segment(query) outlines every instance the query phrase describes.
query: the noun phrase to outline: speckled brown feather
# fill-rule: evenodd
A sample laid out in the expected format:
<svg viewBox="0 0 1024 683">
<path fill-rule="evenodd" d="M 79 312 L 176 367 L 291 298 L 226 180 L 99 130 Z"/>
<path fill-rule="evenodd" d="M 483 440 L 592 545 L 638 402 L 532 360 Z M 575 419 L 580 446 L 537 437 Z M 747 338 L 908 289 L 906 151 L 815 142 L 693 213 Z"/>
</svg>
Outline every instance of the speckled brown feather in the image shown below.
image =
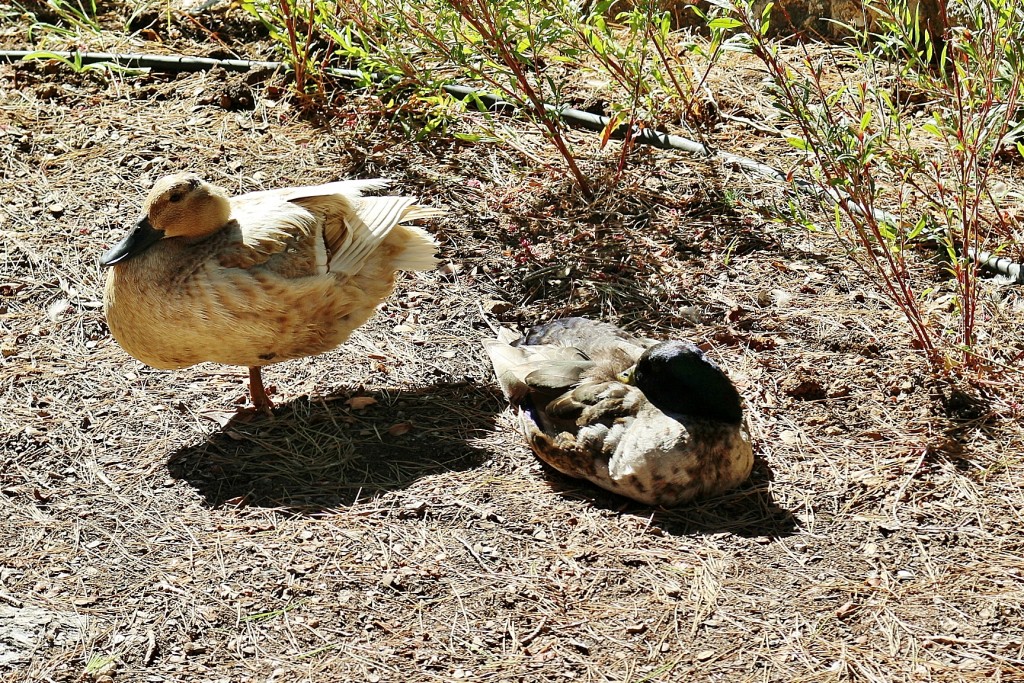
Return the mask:
<svg viewBox="0 0 1024 683">
<path fill-rule="evenodd" d="M 564 474 L 588 480 L 604 488 L 647 504 L 671 506 L 727 491 L 748 478 L 753 459 L 749 435 L 744 424 L 734 425 L 682 415 L 668 415 L 651 403 L 639 388 L 622 382 L 619 375 L 632 367 L 645 349 L 656 342 L 631 336 L 609 324 L 570 318 L 528 332 L 520 344 L 497 340 L 484 341 L 504 393 L 518 414 L 520 426 L 532 449 L 542 460 Z"/>
</svg>

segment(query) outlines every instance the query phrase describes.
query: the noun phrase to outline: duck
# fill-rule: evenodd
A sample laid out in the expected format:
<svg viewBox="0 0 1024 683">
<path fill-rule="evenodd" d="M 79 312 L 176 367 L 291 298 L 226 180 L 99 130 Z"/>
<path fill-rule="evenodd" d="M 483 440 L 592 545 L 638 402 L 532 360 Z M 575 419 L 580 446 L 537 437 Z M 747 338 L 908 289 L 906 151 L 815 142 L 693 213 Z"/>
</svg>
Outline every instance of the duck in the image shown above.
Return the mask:
<svg viewBox="0 0 1024 683">
<path fill-rule="evenodd" d="M 261 370 L 267 365 L 323 353 L 341 344 L 373 315 L 378 305 L 394 291 L 397 272 L 430 270 L 436 266 L 437 241 L 425 230 L 408 222 L 442 215 L 439 209 L 420 206 L 412 196 L 364 196 L 365 192 L 385 189 L 391 182 L 385 179 L 344 180 L 317 185 L 266 190 L 233 196 L 192 172 L 180 172 L 158 179 L 144 201 L 142 215 L 132 230 L 98 260 L 107 271 L 102 306 L 112 336 L 129 355 L 154 368 L 172 370 L 207 362 L 248 367 L 252 407 L 267 413 L 274 407 L 263 385 Z"/>
<path fill-rule="evenodd" d="M 634 335 L 610 323 L 577 317 L 560 319 L 531 328 L 521 337 L 503 327 L 496 338 L 483 341 L 502 392 L 518 417 L 519 426 L 535 455 L 556 470 L 647 505 L 670 507 L 727 492 L 748 479 L 753 465 L 752 444 L 738 391 L 723 370 L 693 343 L 679 340 L 658 341 Z"/>
</svg>

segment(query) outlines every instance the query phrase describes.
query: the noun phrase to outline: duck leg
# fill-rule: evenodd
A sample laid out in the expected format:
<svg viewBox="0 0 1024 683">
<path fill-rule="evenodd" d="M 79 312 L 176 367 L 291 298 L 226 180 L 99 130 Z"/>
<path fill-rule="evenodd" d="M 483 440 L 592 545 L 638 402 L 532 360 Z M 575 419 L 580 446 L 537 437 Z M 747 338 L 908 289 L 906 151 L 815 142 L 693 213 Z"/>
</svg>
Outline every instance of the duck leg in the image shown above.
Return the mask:
<svg viewBox="0 0 1024 683">
<path fill-rule="evenodd" d="M 261 366 L 253 366 L 249 368 L 249 378 L 251 399 L 256 410 L 270 414 L 273 404 L 267 395 L 263 384 L 261 372 Z"/>
</svg>

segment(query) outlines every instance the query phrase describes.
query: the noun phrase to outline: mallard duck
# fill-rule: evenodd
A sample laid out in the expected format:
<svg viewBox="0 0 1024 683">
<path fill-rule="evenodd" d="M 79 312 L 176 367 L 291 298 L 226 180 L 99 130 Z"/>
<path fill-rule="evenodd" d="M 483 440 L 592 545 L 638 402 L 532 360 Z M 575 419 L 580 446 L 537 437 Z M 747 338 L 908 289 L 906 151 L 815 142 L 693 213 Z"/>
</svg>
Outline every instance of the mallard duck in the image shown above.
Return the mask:
<svg viewBox="0 0 1024 683">
<path fill-rule="evenodd" d="M 566 318 L 533 328 L 521 340 L 503 330 L 498 339 L 484 342 L 503 392 L 518 413 L 521 427 L 538 457 L 561 473 L 590 481 L 610 491 L 650 505 L 675 506 L 699 497 L 721 493 L 743 482 L 750 475 L 753 459 L 750 437 L 744 422 L 739 394 L 724 372 L 692 343 L 681 341 L 656 341 L 636 337 L 611 324 L 579 318 Z"/>
<path fill-rule="evenodd" d="M 101 257 L 100 264 L 109 268 L 104 294 L 104 310 L 112 335 L 131 356 L 158 369 L 178 369 L 206 361 L 249 367 L 251 400 L 257 409 L 266 411 L 273 407 L 262 384 L 262 366 L 321 353 L 336 347 L 373 314 L 378 304 L 393 291 L 397 270 L 430 270 L 436 263 L 437 242 L 421 228 L 403 224 L 407 221 L 439 215 L 437 210 L 416 206 L 414 196 L 363 197 L 362 192 L 387 187 L 387 179 L 355 180 L 256 192 L 233 197 L 193 173 L 180 173 L 159 179 L 144 202 L 144 214 L 132 232 Z"/>
</svg>

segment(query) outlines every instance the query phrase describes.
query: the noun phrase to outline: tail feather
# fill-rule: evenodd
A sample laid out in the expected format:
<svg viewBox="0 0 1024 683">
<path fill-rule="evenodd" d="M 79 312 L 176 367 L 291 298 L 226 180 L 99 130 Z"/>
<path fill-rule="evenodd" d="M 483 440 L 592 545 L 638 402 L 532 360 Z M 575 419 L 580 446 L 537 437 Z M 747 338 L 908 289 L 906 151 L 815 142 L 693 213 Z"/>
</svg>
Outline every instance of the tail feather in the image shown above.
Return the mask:
<svg viewBox="0 0 1024 683">
<path fill-rule="evenodd" d="M 403 250 L 392 258 L 391 262 L 396 270 L 416 271 L 421 270 L 433 270 L 437 265 L 437 252 L 439 245 L 435 238 L 423 229 L 416 226 L 404 225 L 396 225 L 394 231 L 403 235 L 402 240 Z"/>
<path fill-rule="evenodd" d="M 525 353 L 522 349 L 510 346 L 504 342 L 494 339 L 483 340 L 484 348 L 490 359 L 499 385 L 508 400 L 515 406 L 526 394 L 528 389 L 522 376 L 515 370 L 527 364 L 527 358 Z"/>
<path fill-rule="evenodd" d="M 518 405 L 529 392 L 531 386 L 548 386 L 553 389 L 564 390 L 578 382 L 581 374 L 594 365 L 585 355 L 573 347 L 541 346 L 511 346 L 506 340 L 509 336 L 503 328 L 499 333 L 499 338 L 483 340 L 484 347 L 492 363 L 496 377 L 503 392 L 513 405 Z"/>
<path fill-rule="evenodd" d="M 361 198 L 351 201 L 352 209 L 345 221 L 347 229 L 341 247 L 336 251 L 329 264 L 330 271 L 338 273 L 351 273 L 359 270 L 371 253 L 379 247 L 414 205 L 415 197 L 386 196 Z M 420 230 L 420 234 L 414 236 L 405 250 L 397 255 L 395 269 L 411 269 L 405 263 L 422 266 L 423 243 L 426 233 Z M 432 244 L 430 251 L 431 259 L 437 244 Z M 434 266 L 432 259 L 427 269 Z"/>
<path fill-rule="evenodd" d="M 400 219 L 400 223 L 415 220 L 437 218 L 445 215 L 445 211 L 438 208 L 415 205 L 411 205 L 405 210 Z"/>
</svg>

